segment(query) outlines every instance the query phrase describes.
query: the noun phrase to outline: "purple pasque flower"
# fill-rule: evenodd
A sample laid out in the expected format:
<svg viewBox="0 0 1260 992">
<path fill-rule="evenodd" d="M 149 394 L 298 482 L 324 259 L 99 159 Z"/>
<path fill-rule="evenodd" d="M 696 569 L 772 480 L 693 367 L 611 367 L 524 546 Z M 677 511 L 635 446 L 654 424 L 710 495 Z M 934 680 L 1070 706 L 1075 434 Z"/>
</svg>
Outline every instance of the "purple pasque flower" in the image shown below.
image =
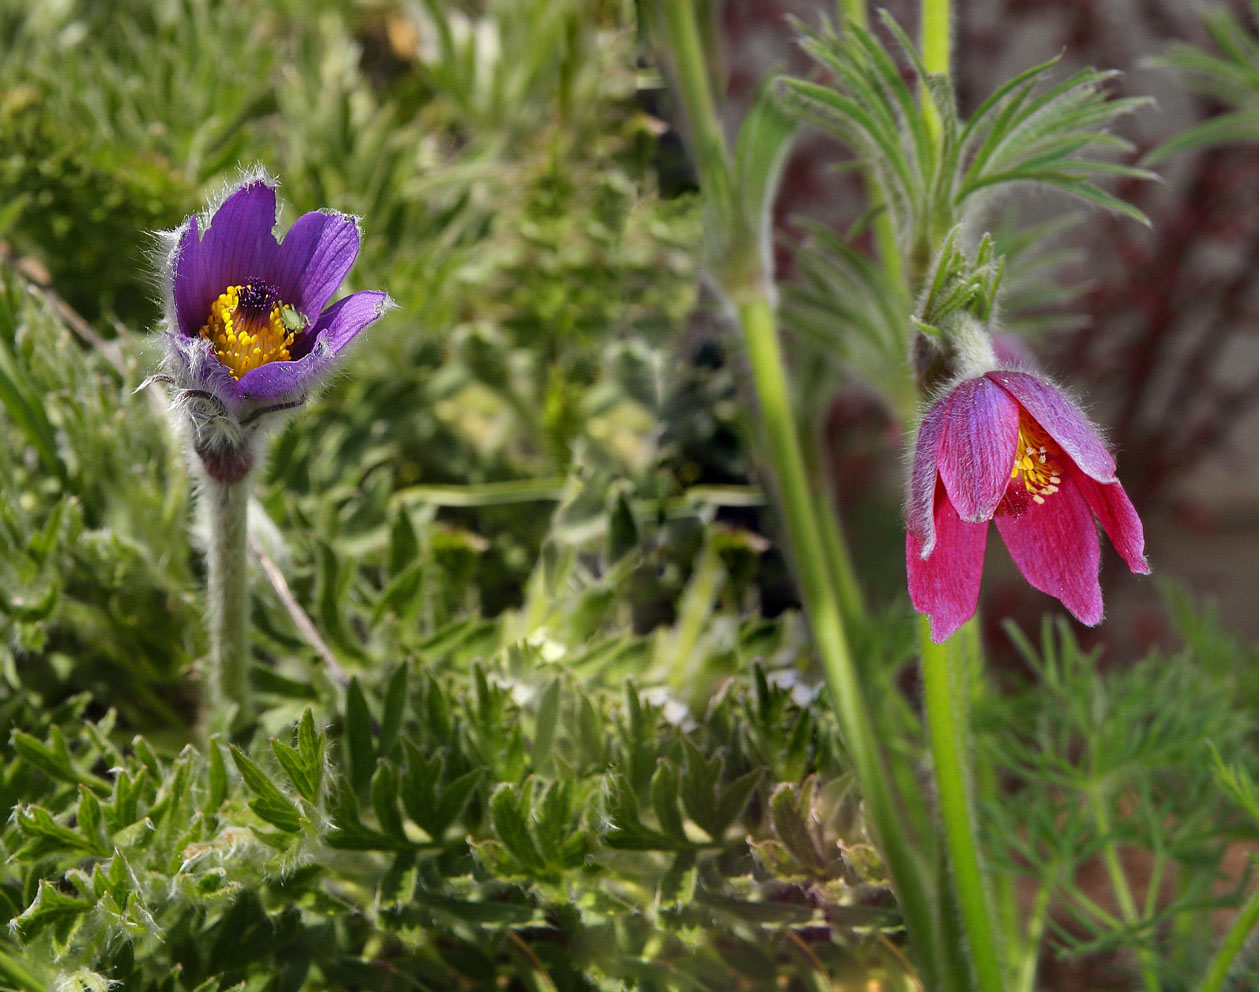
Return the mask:
<svg viewBox="0 0 1260 992">
<path fill-rule="evenodd" d="M 313 211 L 301 216 L 279 242 L 273 233 L 277 213 L 276 182 L 253 173 L 234 186 L 213 213 L 191 217 L 171 235 L 166 265 L 167 371 L 193 423 L 195 446 L 209 472 L 243 476 L 254 462 L 247 442 L 255 427 L 267 414 L 296 407 L 318 386 L 349 343 L 392 305 L 386 292 L 358 291 L 326 307 L 358 255 L 360 234 L 356 219 L 333 211 Z"/>
<path fill-rule="evenodd" d="M 1095 625 L 1103 618 L 1096 518 L 1134 573 L 1147 573 L 1142 524 L 1116 476 L 1116 465 L 1094 426 L 1059 389 L 1029 371 L 992 371 L 958 382 L 930 407 L 921 425 L 913 462 L 908 505 L 906 553 L 909 589 L 914 608 L 930 617 L 933 640 L 940 644 L 976 612 L 989 522 L 994 520 L 1012 557 L 1030 585 L 1059 599 L 1083 624 Z"/>
</svg>

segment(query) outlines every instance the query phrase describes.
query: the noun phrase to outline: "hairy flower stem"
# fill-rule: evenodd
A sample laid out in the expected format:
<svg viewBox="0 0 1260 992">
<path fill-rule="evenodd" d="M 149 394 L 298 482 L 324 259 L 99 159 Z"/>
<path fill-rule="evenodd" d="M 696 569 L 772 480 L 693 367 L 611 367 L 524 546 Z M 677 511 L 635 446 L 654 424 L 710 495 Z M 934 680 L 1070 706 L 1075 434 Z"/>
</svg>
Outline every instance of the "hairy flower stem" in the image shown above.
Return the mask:
<svg viewBox="0 0 1260 992">
<path fill-rule="evenodd" d="M 922 673 L 925 714 L 941 818 L 957 902 L 963 921 L 978 988 L 983 992 L 1002 992 L 1002 973 L 991 921 L 992 915 L 975 838 L 971 794 L 964 759 L 969 734 L 964 672 L 958 669 L 967 660 L 960 654 L 962 635 L 957 635 L 944 645 L 933 644 L 927 619 L 921 619 Z"/>
<path fill-rule="evenodd" d="M 681 98 L 689 129 L 706 200 L 725 206 L 731 195 L 731 183 L 725 138 L 715 108 L 708 70 L 692 0 L 664 0 L 657 3 L 677 74 L 677 91 Z"/>
<path fill-rule="evenodd" d="M 816 487 L 816 518 L 821 528 L 825 554 L 832 583 L 839 601 L 843 620 L 849 625 L 860 624 L 866 620 L 866 604 L 836 509 L 830 485 L 824 484 Z"/>
<path fill-rule="evenodd" d="M 247 544 L 247 515 L 249 484 L 247 477 L 230 483 L 206 478 L 202 496 L 208 524 L 208 579 L 207 602 L 211 644 L 210 669 L 208 673 L 209 729 L 215 732 L 228 730 L 247 722 L 253 709 L 248 683 L 249 611 Z"/>
<path fill-rule="evenodd" d="M 981 992 L 1001 992 L 1004 986 L 993 921 L 994 914 L 981 865 L 973 814 L 973 783 L 968 776 L 966 746 L 970 738 L 969 711 L 971 682 L 979 673 L 980 642 L 974 618 L 945 645 L 933 644 L 927 619 L 921 621 L 922 669 L 925 714 L 939 807 L 956 902 L 962 917 L 977 985 Z M 951 54 L 951 0 L 922 0 L 920 50 L 926 71 L 949 77 Z M 921 94 L 925 120 L 935 142 L 940 140 L 943 123 L 926 86 Z M 977 663 L 963 669 L 969 659 Z M 917 290 L 917 277 L 910 290 Z"/>
</svg>

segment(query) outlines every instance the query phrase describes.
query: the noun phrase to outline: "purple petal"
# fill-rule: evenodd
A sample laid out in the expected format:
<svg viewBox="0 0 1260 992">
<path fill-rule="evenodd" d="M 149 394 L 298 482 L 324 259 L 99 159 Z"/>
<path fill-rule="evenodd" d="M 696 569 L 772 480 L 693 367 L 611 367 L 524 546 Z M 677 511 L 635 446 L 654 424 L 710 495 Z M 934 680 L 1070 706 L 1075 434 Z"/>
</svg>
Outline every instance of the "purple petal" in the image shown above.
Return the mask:
<svg viewBox="0 0 1260 992">
<path fill-rule="evenodd" d="M 238 400 L 237 382 L 228 369 L 220 362 L 210 342 L 198 336 L 194 337 L 171 333 L 166 336 L 174 366 L 171 370 L 184 388 L 196 388 L 210 392 L 226 402 Z"/>
<path fill-rule="evenodd" d="M 991 519 L 1009 483 L 1017 445 L 1019 408 L 1010 394 L 982 376 L 962 382 L 948 398 L 950 404 L 941 442 L 939 472 L 950 499 L 962 520 L 977 522 Z"/>
<path fill-rule="evenodd" d="M 937 483 L 937 465 L 942 427 L 948 410 L 947 398 L 933 405 L 927 412 L 919 429 L 912 469 L 908 496 L 907 517 L 908 530 L 918 541 L 923 555 L 930 555 L 937 541 L 933 518 L 933 500 Z"/>
<path fill-rule="evenodd" d="M 1012 558 L 1030 584 L 1039 590 L 1055 597 L 1084 624 L 1092 626 L 1100 622 L 1104 613 L 1099 578 L 1099 539 L 1093 515 L 1076 487 L 1067 479 L 1057 492 L 1040 504 L 1033 502 L 1020 515 L 999 515 L 995 520 Z"/>
<path fill-rule="evenodd" d="M 184 334 L 195 335 L 205 321 L 211 302 L 229 286 L 242 284 L 253 278 L 263 278 L 272 271 L 277 245 L 272 232 L 276 215 L 276 188 L 263 180 L 252 180 L 232 192 L 214 214 L 203 236 L 198 240 L 199 226 L 196 218 L 190 218 L 180 235 L 174 261 L 174 294 L 178 325 Z"/>
<path fill-rule="evenodd" d="M 1097 482 L 1082 473 L 1076 473 L 1074 480 L 1088 506 L 1098 518 L 1111 541 L 1133 573 L 1147 574 L 1151 571 L 1144 555 L 1144 538 L 1143 525 L 1126 493 L 1119 482 L 1107 484 Z"/>
<path fill-rule="evenodd" d="M 260 366 L 246 373 L 236 384 L 238 396 L 243 400 L 278 404 L 296 398 L 316 384 L 327 364 L 327 357 L 313 351 L 298 361 L 275 361 Z"/>
<path fill-rule="evenodd" d="M 336 290 L 355 261 L 359 248 L 359 232 L 354 219 L 343 215 L 317 211 L 304 214 L 291 227 L 277 253 L 272 279 L 284 300 L 315 321 L 326 303 Z"/>
<path fill-rule="evenodd" d="M 312 350 L 317 344 L 330 356 L 337 354 L 361 331 L 383 315 L 392 305 L 388 294 L 380 291 L 360 291 L 343 298 L 327 309 L 315 324 L 293 350 L 294 354 Z"/>
<path fill-rule="evenodd" d="M 988 378 L 998 383 L 1011 394 L 1028 413 L 1055 441 L 1083 472 L 1099 482 L 1110 483 L 1116 480 L 1116 464 L 1103 443 L 1096 428 L 1063 392 L 1038 377 L 1023 372 L 1000 371 L 987 373 Z"/>
<path fill-rule="evenodd" d="M 987 522 L 974 523 L 963 521 L 950 503 L 942 486 L 937 486 L 935 501 L 935 529 L 938 547 L 925 559 L 922 553 L 922 546 L 913 533 L 907 532 L 906 555 L 909 592 L 915 609 L 930 617 L 932 641 L 941 644 L 975 613 L 978 603 L 988 526 Z"/>
<path fill-rule="evenodd" d="M 205 267 L 205 258 L 201 249 L 197 217 L 189 217 L 180 232 L 173 260 L 173 291 L 178 328 L 183 335 L 195 336 L 204 322 L 210 302 L 214 299 L 209 290 L 209 277 Z"/>
<path fill-rule="evenodd" d="M 237 384 L 241 398 L 262 402 L 282 403 L 316 386 L 332 359 L 361 331 L 381 316 L 389 306 L 388 294 L 375 291 L 363 291 L 343 298 L 325 311 L 318 322 L 303 338 L 305 352 L 291 361 L 276 361 L 258 367 L 246 373 Z"/>
</svg>

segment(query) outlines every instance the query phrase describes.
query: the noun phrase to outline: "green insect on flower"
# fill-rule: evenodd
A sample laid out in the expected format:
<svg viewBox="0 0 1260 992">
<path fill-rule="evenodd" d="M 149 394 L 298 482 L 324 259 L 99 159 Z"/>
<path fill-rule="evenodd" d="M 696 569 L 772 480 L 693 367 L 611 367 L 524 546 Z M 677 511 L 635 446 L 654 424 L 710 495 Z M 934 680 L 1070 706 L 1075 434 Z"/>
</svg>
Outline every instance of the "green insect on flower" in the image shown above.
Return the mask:
<svg viewBox="0 0 1260 992">
<path fill-rule="evenodd" d="M 309 325 L 309 318 L 292 306 L 286 304 L 280 311 L 280 320 L 287 331 L 296 334 L 304 330 Z"/>
</svg>

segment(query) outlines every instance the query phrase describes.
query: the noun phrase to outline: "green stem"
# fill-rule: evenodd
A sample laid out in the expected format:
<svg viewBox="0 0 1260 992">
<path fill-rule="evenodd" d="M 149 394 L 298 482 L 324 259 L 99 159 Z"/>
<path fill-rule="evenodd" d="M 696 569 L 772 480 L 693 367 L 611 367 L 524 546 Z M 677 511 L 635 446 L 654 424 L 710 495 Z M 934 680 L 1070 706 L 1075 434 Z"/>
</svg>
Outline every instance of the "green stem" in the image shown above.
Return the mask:
<svg viewBox="0 0 1260 992">
<path fill-rule="evenodd" d="M 957 635 L 964 650 L 967 663 L 966 686 L 970 691 L 969 706 L 981 706 L 990 688 L 984 676 L 985 670 L 984 646 L 979 612 L 962 625 Z M 1013 873 L 1009 871 L 990 873 L 994 915 L 995 932 L 1002 939 L 1016 940 L 1021 928 L 1021 915 Z M 982 805 L 994 805 L 1000 802 L 1000 785 L 991 752 L 987 749 L 978 749 L 973 754 L 972 763 L 977 801 Z"/>
<path fill-rule="evenodd" d="M 1023 958 L 1015 986 L 1016 992 L 1035 992 L 1036 978 L 1042 937 L 1045 929 L 1050 898 L 1050 887 L 1043 884 L 1038 888 L 1031 910 L 1023 950 Z"/>
<path fill-rule="evenodd" d="M 787 380 L 771 307 L 765 290 L 750 292 L 736 306 L 749 357 L 781 507 L 803 597 L 832 700 L 841 724 L 887 864 L 896 884 L 906 922 L 927 982 L 935 966 L 932 936 L 935 928 L 922 868 L 911 850 L 891 793 L 889 781 L 847 641 L 831 579 L 788 394 Z"/>
<path fill-rule="evenodd" d="M 868 173 L 866 180 L 869 202 L 873 208 L 881 208 L 872 221 L 876 252 L 889 283 L 905 292 L 907 286 L 901 251 L 898 243 L 892 215 L 874 178 Z"/>
<path fill-rule="evenodd" d="M 821 529 L 825 555 L 832 584 L 838 597 L 843 620 L 851 626 L 865 623 L 867 618 L 865 600 L 856 573 L 831 491 L 831 486 L 824 484 L 817 487 L 815 491 L 817 501 L 816 514 Z"/>
<path fill-rule="evenodd" d="M 815 503 L 815 516 L 821 531 L 824 553 L 833 588 L 839 600 L 842 621 L 849 631 L 863 627 L 867 622 L 866 604 L 840 517 L 830 470 L 831 464 L 826 453 L 828 446 L 821 430 L 803 436 L 801 442 Z"/>
<path fill-rule="evenodd" d="M 696 650 L 704 630 L 705 624 L 712 614 L 723 577 L 721 557 L 710 538 L 707 542 L 694 567 L 692 577 L 679 602 L 678 615 L 672 634 L 659 640 L 660 649 L 658 661 L 653 667 L 662 670 L 664 682 L 681 691 L 697 684 L 697 677 L 705 659 L 705 653 Z"/>
<path fill-rule="evenodd" d="M 1253 892 L 1230 928 L 1210 965 L 1199 992 L 1219 992 L 1228 976 L 1235 959 L 1243 947 L 1251 931 L 1256 926 L 1260 908 L 1257 892 Z"/>
<path fill-rule="evenodd" d="M 1102 846 L 1103 858 L 1124 923 L 1131 929 L 1135 929 L 1141 920 L 1128 878 L 1120 859 L 1106 806 L 1098 788 L 1094 787 L 1089 790 L 1090 801 Z M 1159 992 L 1159 978 L 1149 949 L 1138 949 L 1137 954 L 1145 987 L 1151 992 Z"/>
<path fill-rule="evenodd" d="M 1158 908 L 1158 900 L 1168 859 L 1168 853 L 1161 848 L 1156 851 L 1147 882 L 1147 894 L 1143 910 L 1144 915 L 1149 918 L 1154 916 Z"/>
<path fill-rule="evenodd" d="M 822 527 L 789 397 L 786 374 L 775 325 L 768 273 L 744 270 L 737 280 L 729 279 L 729 259 L 718 259 L 719 266 L 728 265 L 726 291 L 736 308 L 746 345 L 783 516 L 813 637 L 829 689 L 882 851 L 891 872 L 926 986 L 938 989 L 934 915 L 921 860 L 916 856 L 895 803 L 890 782 L 850 651 L 825 550 Z M 673 59 L 682 101 L 690 126 L 706 205 L 720 245 L 736 232 L 746 235 L 746 218 L 730 216 L 735 207 L 732 176 L 691 0 L 656 0 L 655 6 Z"/>
<path fill-rule="evenodd" d="M 249 648 L 249 608 L 247 541 L 247 511 L 249 491 L 248 477 L 236 482 L 222 482 L 207 478 L 203 492 L 209 527 L 207 558 L 208 583 L 207 600 L 211 647 L 208 687 L 210 706 L 209 728 L 212 732 L 227 731 L 247 722 L 252 712 L 252 702 L 248 678 Z"/>
<path fill-rule="evenodd" d="M 920 46 L 923 63 L 928 73 L 950 76 L 951 0 L 923 0 L 921 11 L 921 31 Z M 930 95 L 925 88 L 921 95 L 925 119 L 933 136 L 938 138 L 941 128 L 941 122 Z"/>
<path fill-rule="evenodd" d="M 866 28 L 868 24 L 868 17 L 866 5 L 866 0 L 838 0 L 837 9 L 842 28 L 846 19 L 852 21 L 862 28 Z"/>
<path fill-rule="evenodd" d="M 965 705 L 967 693 L 954 691 L 956 655 L 949 645 L 932 644 L 927 620 L 921 621 L 923 695 L 928 734 L 941 817 L 958 907 L 962 916 L 978 988 L 984 992 L 1001 992 L 1004 984 L 992 924 L 992 917 L 976 842 L 963 753 L 968 734 Z"/>
<path fill-rule="evenodd" d="M 678 81 L 678 87 L 692 140 L 706 200 L 724 209 L 730 203 L 731 189 L 726 142 L 716 113 L 711 83 L 692 0 L 660 0 L 655 4 L 663 20 Z"/>
<path fill-rule="evenodd" d="M 19 963 L 0 950 L 0 980 L 11 987 L 28 992 L 46 992 L 47 986 L 36 978 Z"/>
</svg>

